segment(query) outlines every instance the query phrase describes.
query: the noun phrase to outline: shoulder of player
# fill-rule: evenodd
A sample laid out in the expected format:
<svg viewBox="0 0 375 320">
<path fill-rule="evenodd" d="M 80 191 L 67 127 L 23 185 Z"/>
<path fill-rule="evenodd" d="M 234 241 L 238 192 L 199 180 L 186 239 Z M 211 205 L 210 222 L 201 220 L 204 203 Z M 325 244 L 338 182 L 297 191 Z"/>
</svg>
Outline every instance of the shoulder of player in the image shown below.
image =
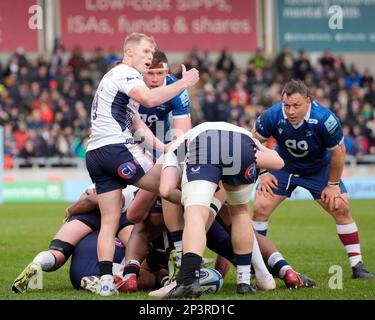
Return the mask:
<svg viewBox="0 0 375 320">
<path fill-rule="evenodd" d="M 324 123 L 327 119 L 331 117 L 335 117 L 335 114 L 329 109 L 325 107 L 318 102 L 316 101 L 312 101 L 310 114 L 309 123 L 317 124 L 320 123 Z"/>
<path fill-rule="evenodd" d="M 179 80 L 174 76 L 170 74 L 168 74 L 166 78 L 166 84 L 168 85 L 173 83 Z"/>
<path fill-rule="evenodd" d="M 135 69 L 124 64 L 119 64 L 109 71 L 111 71 L 113 72 L 113 76 L 117 78 L 126 78 L 128 82 L 135 79 L 144 81 L 141 73 Z"/>
<path fill-rule="evenodd" d="M 265 110 L 262 114 L 263 119 L 266 118 L 271 120 L 275 120 L 285 117 L 283 116 L 282 105 L 283 107 L 282 102 L 278 102 Z"/>
</svg>

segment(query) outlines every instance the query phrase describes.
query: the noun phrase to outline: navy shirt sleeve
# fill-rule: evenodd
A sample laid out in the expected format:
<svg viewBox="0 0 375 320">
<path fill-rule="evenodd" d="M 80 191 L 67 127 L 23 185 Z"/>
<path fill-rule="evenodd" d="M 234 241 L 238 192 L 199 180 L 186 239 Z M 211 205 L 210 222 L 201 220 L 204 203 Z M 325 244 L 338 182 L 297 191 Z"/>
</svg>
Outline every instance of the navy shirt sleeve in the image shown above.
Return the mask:
<svg viewBox="0 0 375 320">
<path fill-rule="evenodd" d="M 262 113 L 258 118 L 255 126 L 257 134 L 262 137 L 266 139 L 267 139 L 272 136 L 272 134 L 274 127 L 274 115 L 273 109 L 272 107 Z"/>
</svg>

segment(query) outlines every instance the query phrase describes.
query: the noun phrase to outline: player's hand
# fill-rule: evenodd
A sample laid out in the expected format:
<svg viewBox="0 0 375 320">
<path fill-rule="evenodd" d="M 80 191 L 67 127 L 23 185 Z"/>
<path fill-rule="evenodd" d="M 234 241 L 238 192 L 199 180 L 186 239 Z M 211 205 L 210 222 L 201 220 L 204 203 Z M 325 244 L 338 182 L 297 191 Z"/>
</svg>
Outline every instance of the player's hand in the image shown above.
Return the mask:
<svg viewBox="0 0 375 320">
<path fill-rule="evenodd" d="M 256 192 L 260 195 L 262 195 L 266 198 L 270 197 L 269 196 L 273 197 L 274 195 L 272 188 L 273 189 L 277 189 L 278 187 L 278 182 L 275 176 L 269 173 L 260 176 L 259 179 L 259 184 L 258 188 Z"/>
<path fill-rule="evenodd" d="M 186 65 L 182 64 L 182 80 L 187 88 L 188 87 L 195 85 L 199 80 L 199 71 L 195 68 L 193 68 L 187 71 L 185 66 Z"/>
<path fill-rule="evenodd" d="M 63 224 L 68 221 L 66 220 L 70 217 L 69 208 L 68 206 L 65 210 L 64 215 Z"/>
<path fill-rule="evenodd" d="M 330 211 L 337 210 L 339 207 L 340 200 L 344 200 L 346 203 L 346 199 L 342 198 L 340 187 L 338 186 L 327 185 L 323 190 L 321 194 L 321 198 L 323 202 L 328 208 Z"/>
<path fill-rule="evenodd" d="M 252 139 L 254 142 L 257 148 L 261 151 L 265 149 L 265 148 L 259 140 L 253 137 L 252 138 Z"/>
</svg>

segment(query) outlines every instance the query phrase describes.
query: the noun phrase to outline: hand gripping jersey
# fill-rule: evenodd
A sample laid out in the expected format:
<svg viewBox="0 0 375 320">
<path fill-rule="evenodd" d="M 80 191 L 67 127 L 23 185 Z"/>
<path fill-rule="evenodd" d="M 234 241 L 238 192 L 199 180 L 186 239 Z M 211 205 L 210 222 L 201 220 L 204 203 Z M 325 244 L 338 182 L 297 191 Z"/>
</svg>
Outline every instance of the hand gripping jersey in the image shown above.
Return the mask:
<svg viewBox="0 0 375 320">
<path fill-rule="evenodd" d="M 171 139 L 168 133 L 170 126 L 169 115 L 171 111 L 173 118 L 182 118 L 189 117 L 190 111 L 190 103 L 189 96 L 187 90 L 181 91 L 181 93 L 165 103 L 161 105 L 150 108 L 147 108 L 141 105 L 139 107 L 139 113 L 142 120 L 150 128 L 154 135 L 164 142 L 169 142 Z M 177 81 L 177 79 L 171 75 L 167 75 L 165 85 L 171 84 Z"/>
<path fill-rule="evenodd" d="M 132 132 L 132 120 L 134 113 L 138 111 L 139 103 L 130 98 L 128 94 L 134 87 L 141 86 L 145 86 L 142 75 L 136 70 L 124 64 L 120 64 L 110 70 L 102 79 L 98 87 L 92 103 L 91 118 L 91 134 L 88 142 L 87 151 L 93 150 L 109 144 L 126 143 L 129 139 L 133 139 Z"/>
<path fill-rule="evenodd" d="M 259 116 L 256 123 L 256 131 L 258 135 L 266 139 L 272 136 L 276 139 L 277 143 L 276 150 L 285 162 L 285 167 L 292 173 L 304 175 L 308 175 L 313 174 L 321 170 L 321 168 L 329 164 L 330 158 L 330 154 L 329 150 L 336 148 L 344 139 L 339 120 L 332 112 L 315 101 L 312 101 L 309 110 L 301 123 L 296 126 L 292 125 L 288 120 L 283 108 L 283 102 L 275 104 Z"/>
</svg>

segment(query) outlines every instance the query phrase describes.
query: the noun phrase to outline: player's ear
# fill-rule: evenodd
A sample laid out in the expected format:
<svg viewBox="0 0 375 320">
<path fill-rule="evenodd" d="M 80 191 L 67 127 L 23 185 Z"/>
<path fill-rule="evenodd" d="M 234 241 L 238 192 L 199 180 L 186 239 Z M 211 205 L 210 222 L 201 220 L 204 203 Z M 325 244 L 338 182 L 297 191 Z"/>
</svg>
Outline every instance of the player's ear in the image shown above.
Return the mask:
<svg viewBox="0 0 375 320">
<path fill-rule="evenodd" d="M 132 47 L 128 47 L 125 51 L 126 55 L 130 57 L 132 57 L 134 52 L 134 49 Z"/>
</svg>

